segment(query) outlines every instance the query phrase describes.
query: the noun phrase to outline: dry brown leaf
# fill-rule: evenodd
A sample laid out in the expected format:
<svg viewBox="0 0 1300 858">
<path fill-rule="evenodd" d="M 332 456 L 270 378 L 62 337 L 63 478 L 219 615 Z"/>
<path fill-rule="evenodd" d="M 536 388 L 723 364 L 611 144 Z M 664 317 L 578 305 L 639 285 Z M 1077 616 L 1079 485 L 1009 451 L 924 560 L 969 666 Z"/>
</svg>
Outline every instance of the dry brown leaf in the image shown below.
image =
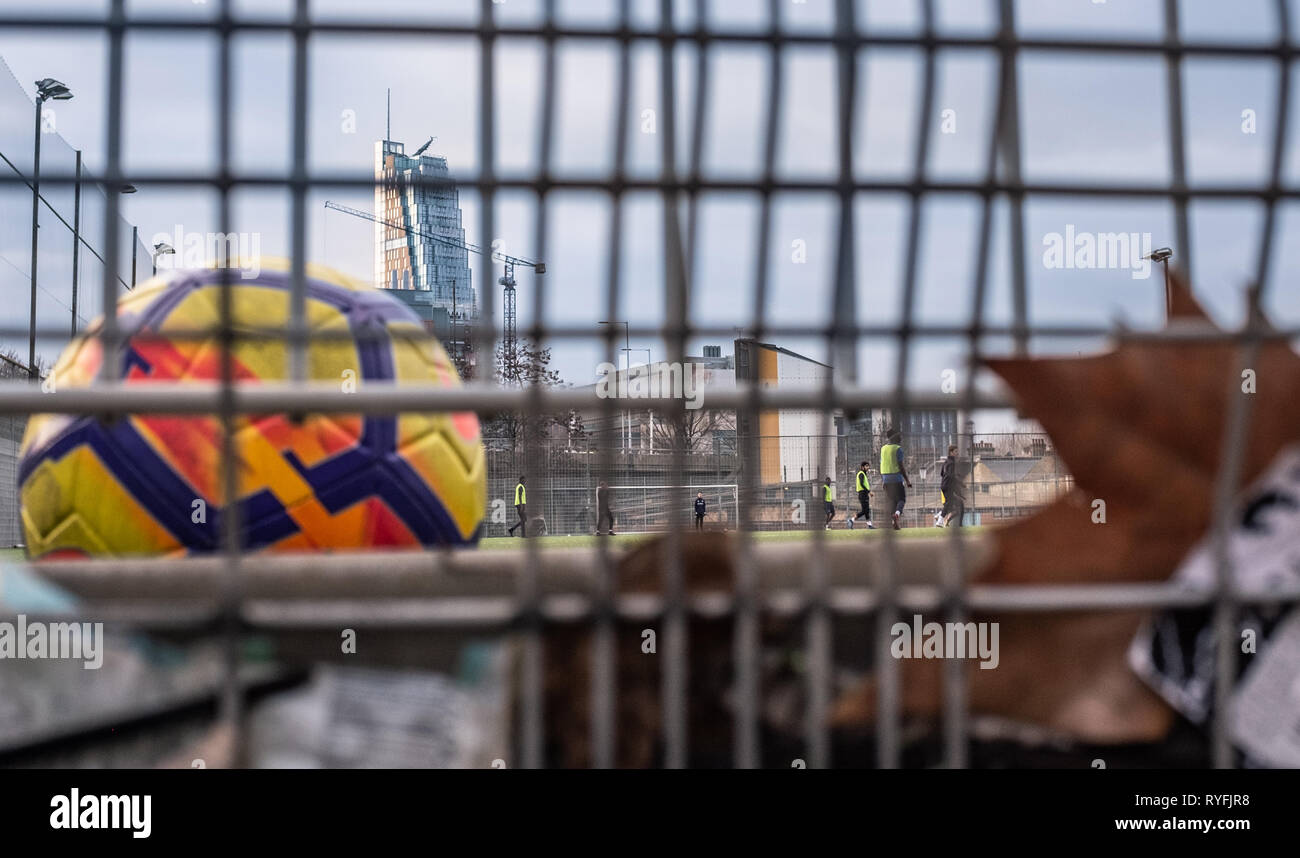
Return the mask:
<svg viewBox="0 0 1300 858">
<path fill-rule="evenodd" d="M 1242 396 L 1240 354 L 1235 344 L 1127 343 L 1105 355 L 1081 359 L 1000 359 L 987 362 L 1012 388 L 1023 412 L 1039 421 L 1052 438 L 1058 454 L 1073 473 L 1082 498 L 1063 498 L 1040 513 L 996 533 L 1000 557 L 981 579 L 987 582 L 1023 583 L 1164 580 L 1209 527 L 1215 480 L 1219 472 L 1230 395 Z M 1258 385 L 1239 487 L 1257 478 L 1286 444 L 1300 438 L 1300 423 L 1294 419 L 1294 404 L 1300 401 L 1300 358 L 1283 343 L 1263 345 L 1254 367 Z M 1209 320 L 1180 278 L 1173 277 L 1175 319 Z M 1106 501 L 1106 525 L 1092 524 L 1090 503 L 1094 498 Z"/>
<path fill-rule="evenodd" d="M 1076 491 L 1028 518 L 994 532 L 995 560 L 972 579 L 983 584 L 1067 584 L 1165 580 L 1209 528 L 1231 396 L 1255 395 L 1238 489 L 1261 475 L 1283 446 L 1300 439 L 1294 404 L 1300 402 L 1300 358 L 1283 343 L 1265 344 L 1251 367 L 1240 366 L 1240 349 L 1236 345 L 1165 341 L 1124 344 L 1107 354 L 1081 359 L 1000 359 L 987 362 L 1015 392 L 1021 412 L 1041 422 L 1076 481 Z M 971 712 L 1002 716 L 1061 730 L 1081 739 L 1099 742 L 1150 741 L 1164 736 L 1173 720 L 1172 711 L 1127 668 L 1126 651 L 1144 613 L 1071 613 L 982 617 L 1000 622 L 1001 665 L 993 670 L 968 669 Z M 936 718 L 941 705 L 941 661 L 902 661 L 904 715 Z M 875 718 L 875 686 L 870 682 L 837 702 L 832 723 L 843 726 L 870 724 Z M 1172 320 L 1210 320 L 1184 282 L 1174 275 Z M 1241 393 L 1242 370 L 1255 370 L 1257 393 Z M 1106 501 L 1106 523 L 1092 522 L 1093 499 Z"/>
</svg>

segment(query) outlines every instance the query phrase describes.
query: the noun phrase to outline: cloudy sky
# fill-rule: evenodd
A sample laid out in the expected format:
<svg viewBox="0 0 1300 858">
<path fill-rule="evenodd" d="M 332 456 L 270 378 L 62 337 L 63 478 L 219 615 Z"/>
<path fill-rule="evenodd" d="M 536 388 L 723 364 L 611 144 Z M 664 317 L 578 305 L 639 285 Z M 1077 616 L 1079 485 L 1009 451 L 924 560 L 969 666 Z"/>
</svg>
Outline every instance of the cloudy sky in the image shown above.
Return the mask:
<svg viewBox="0 0 1300 858">
<path fill-rule="evenodd" d="M 474 40 L 336 35 L 312 37 L 309 58 L 308 168 L 370 175 L 374 141 L 384 136 L 385 89 L 392 88 L 392 136 L 413 148 L 435 134 L 431 149 L 464 176 L 478 172 L 478 47 Z M 1169 180 L 1166 68 L 1159 57 L 1037 53 L 1023 55 L 1019 63 L 1023 174 L 1030 181 L 1151 183 Z M 729 329 L 750 326 L 757 263 L 768 267 L 770 295 L 764 311 L 770 325 L 825 325 L 830 318 L 837 212 L 834 197 L 804 193 L 776 198 L 768 259 L 756 261 L 757 197 L 741 194 L 703 195 L 690 310 L 693 322 Z M 620 301 L 612 310 L 605 305 L 611 202 L 607 194 L 555 193 L 548 207 L 546 322 L 591 327 L 608 316 L 652 326 L 665 317 L 660 203 L 652 193 L 627 196 Z M 1163 201 L 1039 198 L 1024 205 L 1029 319 L 1034 324 L 1159 324 L 1163 306 L 1159 275 L 1135 280 L 1128 270 L 1055 269 L 1042 262 L 1051 233 L 1149 233 L 1155 246 L 1176 245 L 1172 207 Z M 216 39 L 204 33 L 133 33 L 126 43 L 125 170 L 209 172 L 217 167 Z M 1194 185 L 1267 183 L 1279 70 L 1273 62 L 1188 59 L 1183 75 L 1189 181 Z M 59 132 L 96 171 L 104 165 L 107 43 L 102 33 L 0 30 L 0 54 L 30 95 L 34 79 L 53 76 L 71 86 L 77 98 L 57 106 Z M 893 47 L 860 53 L 853 153 L 858 177 L 910 179 L 921 99 L 921 54 Z M 272 32 L 234 37 L 233 168 L 263 173 L 291 168 L 291 39 Z M 583 40 L 559 48 L 553 171 L 598 178 L 613 169 L 618 46 Z M 712 47 L 702 170 L 710 175 L 753 180 L 760 172 L 768 102 L 766 46 Z M 973 180 L 983 175 L 996 86 L 997 58 L 987 51 L 945 50 L 938 55 L 927 174 L 938 179 Z M 974 195 L 934 194 L 924 200 L 915 316 L 920 323 L 959 323 L 970 316 L 980 204 Z M 804 47 L 786 51 L 777 166 L 779 177 L 827 179 L 836 176 L 835 64 L 827 50 Z M 1255 271 L 1263 209 L 1251 199 L 1194 203 L 1191 249 L 1175 247 L 1176 259 L 1191 260 L 1199 297 L 1228 325 L 1241 320 L 1241 290 Z M 909 198 L 876 192 L 855 200 L 855 295 L 859 322 L 888 325 L 900 319 Z M 497 171 L 528 176 L 537 170 L 542 50 L 530 40 L 501 40 L 496 53 Z M 1160 0 L 1042 0 L 1017 4 L 1018 28 L 1025 34 L 1159 39 L 1163 24 Z M 373 269 L 371 224 L 322 208 L 326 198 L 369 210 L 373 196 L 363 191 L 317 189 L 309 195 L 308 257 L 369 280 Z M 142 184 L 124 210 L 149 244 L 154 233 L 219 231 L 215 192 Z M 629 170 L 645 177 L 657 173 L 663 124 L 657 44 L 633 48 L 628 147 Z M 1279 30 L 1273 0 L 1181 2 L 1183 36 L 1201 40 L 1274 41 Z M 479 0 L 314 0 L 317 17 L 476 21 Z M 1267 307 L 1280 322 L 1300 325 L 1300 241 L 1300 212 L 1281 205 Z M 500 194 L 495 235 L 482 236 L 476 194 L 461 191 L 468 240 L 537 257 L 531 195 Z M 260 233 L 262 254 L 288 255 L 288 192 L 240 189 L 233 194 L 235 231 Z M 985 316 L 991 324 L 1011 322 L 1007 210 L 998 205 Z M 963 367 L 961 341 L 929 338 L 914 345 L 908 382 L 917 390 L 934 390 L 944 367 Z M 857 3 L 860 24 L 873 31 L 915 33 L 920 26 L 920 0 Z M 947 33 L 986 33 L 995 26 L 994 1 L 936 1 L 939 29 Z M 780 0 L 783 27 L 824 32 L 833 25 L 833 0 Z M 897 351 L 884 341 L 862 341 L 857 376 L 868 386 L 892 386 Z M 556 345 L 556 367 L 573 384 L 591 382 L 602 346 L 594 341 Z M 684 45 L 677 56 L 680 154 L 689 152 L 695 49 Z M 766 27 L 766 2 L 708 2 L 711 24 L 733 28 Z M 615 0 L 558 0 L 561 22 L 608 27 L 618 20 Z M 128 13 L 210 16 L 216 0 L 133 0 Z M 108 0 L 4 0 L 5 11 L 102 12 Z M 31 214 L 6 196 L 0 214 L 20 231 L 0 249 L 13 267 L 27 267 L 22 235 Z M 537 22 L 541 0 L 506 0 L 495 7 L 501 22 Z M 288 15 L 290 0 L 240 0 L 235 11 L 273 19 Z M 1095 341 L 1034 341 L 1034 350 L 1069 353 L 1097 348 Z M 520 326 L 530 324 L 534 310 L 531 274 L 521 275 Z M 657 27 L 659 2 L 632 2 L 635 23 Z M 824 359 L 825 347 L 815 338 L 784 338 L 788 347 Z M 1294 186 L 1300 162 L 1293 144 L 1286 159 L 1286 181 Z M 693 2 L 676 1 L 678 23 L 691 27 Z M 665 357 L 662 341 L 635 337 L 633 344 Z M 485 262 L 471 256 L 476 289 L 484 288 Z M 654 129 L 644 127 L 645 110 L 657 110 Z M 990 337 L 985 347 L 1005 351 L 1009 343 Z M 1292 75 L 1292 101 L 1300 100 L 1300 81 Z M 1253 111 L 1253 129 L 1243 129 L 1243 111 Z"/>
</svg>

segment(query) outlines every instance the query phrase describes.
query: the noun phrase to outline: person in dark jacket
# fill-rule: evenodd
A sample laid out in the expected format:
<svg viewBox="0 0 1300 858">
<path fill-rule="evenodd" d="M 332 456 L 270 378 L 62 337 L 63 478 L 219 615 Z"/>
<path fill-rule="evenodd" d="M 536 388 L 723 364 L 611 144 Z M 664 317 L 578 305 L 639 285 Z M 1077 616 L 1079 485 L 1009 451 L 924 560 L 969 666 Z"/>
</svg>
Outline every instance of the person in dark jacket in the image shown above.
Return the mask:
<svg viewBox="0 0 1300 858">
<path fill-rule="evenodd" d="M 948 455 L 940 472 L 940 488 L 944 498 L 944 504 L 942 509 L 943 523 L 946 527 L 955 517 L 959 528 L 964 512 L 964 485 L 958 472 L 957 453 L 958 448 L 954 445 L 950 445 L 948 449 Z"/>
<path fill-rule="evenodd" d="M 605 481 L 600 481 L 596 493 L 598 517 L 596 533 L 600 534 L 604 529 L 610 536 L 615 535 L 613 528 L 614 524 L 609 487 Z"/>
<path fill-rule="evenodd" d="M 695 527 L 698 531 L 703 529 L 703 524 L 706 513 L 706 501 L 702 492 L 698 492 L 694 501 L 695 521 Z"/>
<path fill-rule="evenodd" d="M 868 528 L 875 529 L 871 517 L 870 498 L 873 494 L 870 484 L 868 472 L 868 462 L 863 460 L 855 476 L 855 484 L 860 505 L 860 511 L 849 519 L 850 528 L 855 520 L 862 519 L 866 520 Z"/>
</svg>

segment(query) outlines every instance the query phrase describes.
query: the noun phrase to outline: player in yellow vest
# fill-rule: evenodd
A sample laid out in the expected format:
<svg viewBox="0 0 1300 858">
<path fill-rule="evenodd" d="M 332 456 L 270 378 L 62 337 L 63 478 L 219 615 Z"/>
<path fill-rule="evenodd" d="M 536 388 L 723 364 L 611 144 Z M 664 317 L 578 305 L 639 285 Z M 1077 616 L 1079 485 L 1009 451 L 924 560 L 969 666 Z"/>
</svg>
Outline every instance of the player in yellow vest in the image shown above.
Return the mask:
<svg viewBox="0 0 1300 858">
<path fill-rule="evenodd" d="M 912 484 L 906 473 L 903 463 L 905 457 L 900 444 L 901 437 L 897 430 L 891 430 L 887 437 L 887 443 L 881 447 L 880 471 L 883 484 L 890 502 L 894 530 L 900 529 L 900 517 L 906 501 L 906 491 L 904 486 L 911 488 Z"/>
<path fill-rule="evenodd" d="M 508 529 L 509 533 L 513 536 L 516 528 L 521 528 L 521 536 L 526 538 L 527 534 L 526 521 L 526 490 L 523 477 L 521 476 L 515 488 L 514 505 L 518 515 L 519 521 Z"/>
<path fill-rule="evenodd" d="M 870 498 L 873 494 L 869 481 L 867 461 L 862 461 L 855 477 L 855 486 L 860 504 L 860 511 L 849 519 L 849 526 L 852 527 L 854 521 L 861 519 L 866 519 L 868 529 L 874 529 L 874 525 L 871 519 Z"/>
<path fill-rule="evenodd" d="M 825 529 L 829 530 L 836 511 L 834 500 L 834 490 L 832 486 L 830 476 L 824 478 L 823 492 L 824 508 L 826 516 L 825 525 Z"/>
</svg>

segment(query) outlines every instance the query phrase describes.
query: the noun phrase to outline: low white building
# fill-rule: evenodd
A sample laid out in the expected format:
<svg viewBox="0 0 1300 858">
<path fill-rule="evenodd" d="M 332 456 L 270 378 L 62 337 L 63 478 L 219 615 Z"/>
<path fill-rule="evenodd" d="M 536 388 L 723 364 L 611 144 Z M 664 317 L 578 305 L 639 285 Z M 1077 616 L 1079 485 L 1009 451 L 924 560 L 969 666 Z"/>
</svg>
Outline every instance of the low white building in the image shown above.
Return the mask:
<svg viewBox="0 0 1300 858">
<path fill-rule="evenodd" d="M 739 436 L 757 435 L 759 451 L 759 485 L 822 479 L 827 468 L 834 475 L 836 430 L 833 415 L 818 409 L 777 409 L 758 413 L 757 425 L 742 417 L 737 426 Z M 740 382 L 784 390 L 803 390 L 824 388 L 833 371 L 830 366 L 773 344 L 741 339 L 735 341 L 736 379 Z"/>
</svg>

